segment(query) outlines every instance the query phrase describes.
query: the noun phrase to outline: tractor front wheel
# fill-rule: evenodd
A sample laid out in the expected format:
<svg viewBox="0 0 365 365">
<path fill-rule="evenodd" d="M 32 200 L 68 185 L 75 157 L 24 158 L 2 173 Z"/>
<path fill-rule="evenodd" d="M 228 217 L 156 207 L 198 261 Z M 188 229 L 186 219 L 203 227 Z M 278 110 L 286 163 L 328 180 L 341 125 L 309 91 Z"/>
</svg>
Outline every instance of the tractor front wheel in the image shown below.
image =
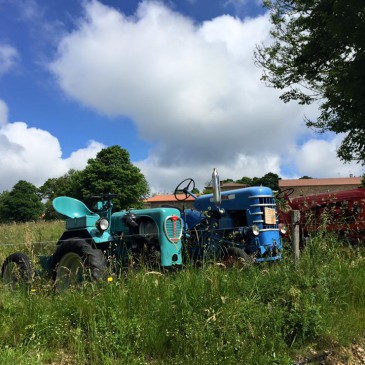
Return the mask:
<svg viewBox="0 0 365 365">
<path fill-rule="evenodd" d="M 8 285 L 14 288 L 17 286 L 28 285 L 31 281 L 33 277 L 33 270 L 31 261 L 29 257 L 23 253 L 17 252 L 8 256 L 3 263 L 1 273 L 4 284 Z"/>
<path fill-rule="evenodd" d="M 107 266 L 106 259 L 102 251 L 93 247 L 83 239 L 69 239 L 60 244 L 53 255 L 52 264 L 53 276 L 55 283 L 55 288 L 58 292 L 73 286 L 79 286 L 84 280 L 95 281 L 101 280 L 105 275 L 107 271 Z"/>
<path fill-rule="evenodd" d="M 254 260 L 242 249 L 237 247 L 227 247 L 226 249 L 226 253 L 223 258 L 224 263 L 228 266 L 233 266 L 234 264 L 238 263 L 246 265 L 252 264 Z"/>
</svg>

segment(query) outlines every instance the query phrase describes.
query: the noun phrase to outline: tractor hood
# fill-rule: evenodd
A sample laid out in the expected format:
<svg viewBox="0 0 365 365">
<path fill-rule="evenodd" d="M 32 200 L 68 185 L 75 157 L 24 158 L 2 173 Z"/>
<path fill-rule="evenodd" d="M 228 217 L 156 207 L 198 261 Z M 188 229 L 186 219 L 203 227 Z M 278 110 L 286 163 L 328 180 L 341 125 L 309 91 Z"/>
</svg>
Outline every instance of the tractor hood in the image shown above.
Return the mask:
<svg viewBox="0 0 365 365">
<path fill-rule="evenodd" d="M 221 203 L 220 207 L 226 210 L 238 210 L 243 208 L 241 207 L 249 207 L 252 196 L 272 196 L 273 194 L 271 189 L 267 187 L 259 186 L 261 187 L 250 187 L 232 190 L 221 192 Z M 217 210 L 218 208 L 215 204 L 213 194 L 206 194 L 198 197 L 194 203 L 195 208 L 201 211 L 213 210 Z"/>
</svg>

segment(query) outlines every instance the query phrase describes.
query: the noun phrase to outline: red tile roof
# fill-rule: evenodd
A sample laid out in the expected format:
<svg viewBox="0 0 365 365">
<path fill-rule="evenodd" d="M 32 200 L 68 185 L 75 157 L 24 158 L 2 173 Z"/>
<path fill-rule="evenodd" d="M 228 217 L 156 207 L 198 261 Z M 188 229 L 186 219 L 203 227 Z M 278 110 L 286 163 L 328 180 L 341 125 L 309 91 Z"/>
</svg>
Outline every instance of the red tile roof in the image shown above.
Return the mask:
<svg viewBox="0 0 365 365">
<path fill-rule="evenodd" d="M 311 179 L 295 179 L 279 180 L 279 187 L 283 188 L 286 187 L 290 187 L 313 186 L 325 186 L 348 185 L 356 185 L 360 186 L 362 178 L 360 177 L 350 177 L 346 178 L 333 178 Z"/>
<path fill-rule="evenodd" d="M 177 201 L 174 195 L 172 194 L 168 195 L 156 195 L 152 197 L 146 199 L 143 201 L 149 203 L 154 202 L 166 202 Z M 195 199 L 193 197 L 189 196 L 188 197 L 185 201 L 194 201 Z M 183 199 L 185 198 L 185 194 L 180 194 L 176 195 L 181 198 L 179 199 Z"/>
</svg>

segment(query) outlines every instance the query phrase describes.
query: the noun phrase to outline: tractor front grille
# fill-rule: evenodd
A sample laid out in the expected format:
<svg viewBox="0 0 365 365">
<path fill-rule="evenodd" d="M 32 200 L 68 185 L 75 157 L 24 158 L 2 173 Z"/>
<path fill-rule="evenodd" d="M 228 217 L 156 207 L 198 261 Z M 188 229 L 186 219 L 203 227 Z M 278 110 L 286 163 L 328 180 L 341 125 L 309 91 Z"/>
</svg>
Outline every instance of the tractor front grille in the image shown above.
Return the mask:
<svg viewBox="0 0 365 365">
<path fill-rule="evenodd" d="M 269 195 L 261 195 L 259 196 L 252 196 L 249 198 L 253 200 L 253 204 L 250 205 L 251 214 L 255 216 L 253 223 L 260 226 L 260 231 L 265 230 L 278 230 L 278 218 L 275 200 L 273 196 Z"/>
<path fill-rule="evenodd" d="M 181 218 L 180 218 L 176 216 L 168 216 L 165 221 L 164 228 L 165 234 L 169 241 L 173 243 L 176 243 L 181 239 L 183 226 Z"/>
</svg>

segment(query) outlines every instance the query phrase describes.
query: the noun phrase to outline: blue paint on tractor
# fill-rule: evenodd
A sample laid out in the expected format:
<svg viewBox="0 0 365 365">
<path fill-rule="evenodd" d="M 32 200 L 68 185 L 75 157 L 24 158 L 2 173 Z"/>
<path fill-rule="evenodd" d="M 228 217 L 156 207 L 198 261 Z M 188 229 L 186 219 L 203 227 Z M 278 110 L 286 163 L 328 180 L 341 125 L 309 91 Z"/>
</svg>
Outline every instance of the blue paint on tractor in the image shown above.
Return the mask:
<svg viewBox="0 0 365 365">
<path fill-rule="evenodd" d="M 215 193 L 203 195 L 198 197 L 191 193 L 188 188 L 192 185 L 193 179 L 185 179 L 175 190 L 176 199 L 183 194 L 195 197 L 194 209 L 186 209 L 182 215 L 186 226 L 185 243 L 192 257 L 199 260 L 212 256 L 218 259 L 233 252 L 243 256 L 248 255 L 257 262 L 281 260 L 282 256 L 282 242 L 279 227 L 277 206 L 271 188 L 261 186 L 244 188 L 222 192 L 218 189 Z M 213 173 L 213 177 L 219 185 L 218 175 Z M 179 188 L 188 180 L 187 188 Z"/>
</svg>

